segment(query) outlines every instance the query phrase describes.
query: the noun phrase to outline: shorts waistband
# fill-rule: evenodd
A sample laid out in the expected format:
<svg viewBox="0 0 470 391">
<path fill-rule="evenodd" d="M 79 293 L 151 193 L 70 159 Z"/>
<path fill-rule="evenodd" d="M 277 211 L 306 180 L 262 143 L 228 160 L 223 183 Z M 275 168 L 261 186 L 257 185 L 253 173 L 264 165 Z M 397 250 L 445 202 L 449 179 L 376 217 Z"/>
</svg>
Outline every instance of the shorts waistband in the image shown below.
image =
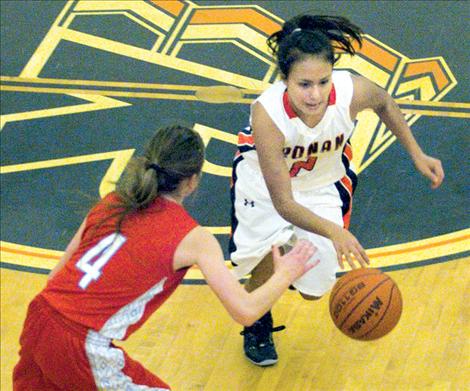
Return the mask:
<svg viewBox="0 0 470 391">
<path fill-rule="evenodd" d="M 40 294 L 32 301 L 31 305 L 39 305 L 39 310 L 44 313 L 47 313 L 48 318 L 58 323 L 66 330 L 74 334 L 82 337 L 86 337 L 88 333 L 89 328 L 79 324 L 65 317 L 56 309 Z"/>
</svg>

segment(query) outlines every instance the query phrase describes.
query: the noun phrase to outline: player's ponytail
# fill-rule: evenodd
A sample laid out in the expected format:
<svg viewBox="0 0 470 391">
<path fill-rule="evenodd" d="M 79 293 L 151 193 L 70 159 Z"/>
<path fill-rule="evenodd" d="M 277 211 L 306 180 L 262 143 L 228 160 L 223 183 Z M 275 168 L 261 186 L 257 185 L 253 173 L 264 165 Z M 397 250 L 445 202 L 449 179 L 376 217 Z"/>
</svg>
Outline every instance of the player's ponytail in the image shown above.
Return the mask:
<svg viewBox="0 0 470 391">
<path fill-rule="evenodd" d="M 178 186 L 183 179 L 188 178 L 195 174 L 200 174 L 204 161 L 204 144 L 199 134 L 193 130 L 179 125 L 175 125 L 158 130 L 148 145 L 143 156 L 135 158 L 130 161 L 116 187 L 116 192 L 119 197 L 119 203 L 110 205 L 113 209 L 117 208 L 117 212 L 113 216 L 118 216 L 117 231 L 121 231 L 121 226 L 126 216 L 130 213 L 145 209 L 160 195 L 169 194 L 177 190 Z"/>
<path fill-rule="evenodd" d="M 321 56 L 333 65 L 338 59 L 338 52 L 346 52 L 353 56 L 356 52 L 354 41 L 360 47 L 362 43 L 362 30 L 347 19 L 343 17 L 320 15 L 310 15 L 306 14 L 297 16 L 284 23 L 282 29 L 272 34 L 267 41 L 268 46 L 276 58 L 279 70 L 284 78 L 288 77 L 290 69 L 294 63 L 305 58 L 306 55 L 312 55 Z"/>
</svg>

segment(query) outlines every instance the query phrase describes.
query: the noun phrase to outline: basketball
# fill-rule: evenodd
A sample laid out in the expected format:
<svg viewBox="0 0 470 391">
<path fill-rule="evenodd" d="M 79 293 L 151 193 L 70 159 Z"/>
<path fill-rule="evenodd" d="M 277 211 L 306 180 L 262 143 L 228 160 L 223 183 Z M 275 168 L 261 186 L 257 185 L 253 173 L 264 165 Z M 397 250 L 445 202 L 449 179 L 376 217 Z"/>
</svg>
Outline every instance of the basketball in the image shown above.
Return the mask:
<svg viewBox="0 0 470 391">
<path fill-rule="evenodd" d="M 402 310 L 402 298 L 399 288 L 389 275 L 373 268 L 362 268 L 350 271 L 337 280 L 331 292 L 329 302 L 329 310 L 332 319 L 337 328 L 347 336 L 357 340 L 374 340 L 382 337 L 391 331 L 397 324 L 400 318 Z"/>
</svg>

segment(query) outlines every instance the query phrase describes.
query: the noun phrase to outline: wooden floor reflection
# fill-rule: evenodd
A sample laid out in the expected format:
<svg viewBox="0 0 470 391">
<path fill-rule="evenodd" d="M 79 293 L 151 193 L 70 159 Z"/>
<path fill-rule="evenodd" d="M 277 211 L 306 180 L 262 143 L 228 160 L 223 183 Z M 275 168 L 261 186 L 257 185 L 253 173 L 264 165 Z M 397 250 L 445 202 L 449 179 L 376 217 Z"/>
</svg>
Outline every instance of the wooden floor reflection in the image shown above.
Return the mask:
<svg viewBox="0 0 470 391">
<path fill-rule="evenodd" d="M 328 313 L 328 296 L 317 302 L 304 302 L 296 292 L 288 291 L 274 308 L 275 324 L 285 324 L 288 329 L 275 335 L 280 359 L 276 366 L 264 369 L 253 366 L 243 356 L 239 332 L 242 328 L 230 319 L 206 285 L 182 285 L 165 305 L 141 329 L 122 345 L 132 357 L 138 360 L 169 383 L 175 391 L 203 390 L 208 391 L 273 391 L 344 390 L 348 391 L 393 390 L 470 390 L 469 309 L 470 295 L 469 258 L 459 260 L 416 268 L 390 272 L 402 291 L 404 302 L 402 319 L 396 329 L 389 335 L 377 341 L 361 342 L 350 340 L 334 328 Z M 2 359 L 1 390 L 11 390 L 11 372 L 17 359 L 18 340 L 28 303 L 45 283 L 47 276 L 1 269 L 1 355 Z"/>
</svg>

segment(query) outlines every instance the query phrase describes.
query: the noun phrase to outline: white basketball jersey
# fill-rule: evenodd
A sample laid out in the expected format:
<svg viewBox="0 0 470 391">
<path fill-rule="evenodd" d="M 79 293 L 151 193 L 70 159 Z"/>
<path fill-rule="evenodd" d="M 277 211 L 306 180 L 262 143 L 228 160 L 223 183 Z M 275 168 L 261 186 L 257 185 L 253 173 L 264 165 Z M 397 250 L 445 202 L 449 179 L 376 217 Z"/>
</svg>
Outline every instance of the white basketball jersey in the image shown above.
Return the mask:
<svg viewBox="0 0 470 391">
<path fill-rule="evenodd" d="M 284 151 L 285 160 L 290 172 L 293 190 L 308 190 L 326 186 L 341 180 L 346 172 L 344 158 L 348 160 L 347 166 L 352 157 L 350 145 L 347 144 L 354 127 L 354 123 L 350 117 L 350 105 L 353 93 L 353 85 L 351 75 L 348 71 L 333 71 L 332 79 L 333 85 L 327 109 L 320 123 L 312 128 L 308 127 L 295 113 L 289 104 L 286 86 L 283 81 L 277 81 L 256 100 L 261 103 L 277 127 L 285 137 Z M 252 168 L 260 170 L 256 149 L 251 136 L 251 129 L 247 129 L 239 134 L 239 149 Z"/>
</svg>

